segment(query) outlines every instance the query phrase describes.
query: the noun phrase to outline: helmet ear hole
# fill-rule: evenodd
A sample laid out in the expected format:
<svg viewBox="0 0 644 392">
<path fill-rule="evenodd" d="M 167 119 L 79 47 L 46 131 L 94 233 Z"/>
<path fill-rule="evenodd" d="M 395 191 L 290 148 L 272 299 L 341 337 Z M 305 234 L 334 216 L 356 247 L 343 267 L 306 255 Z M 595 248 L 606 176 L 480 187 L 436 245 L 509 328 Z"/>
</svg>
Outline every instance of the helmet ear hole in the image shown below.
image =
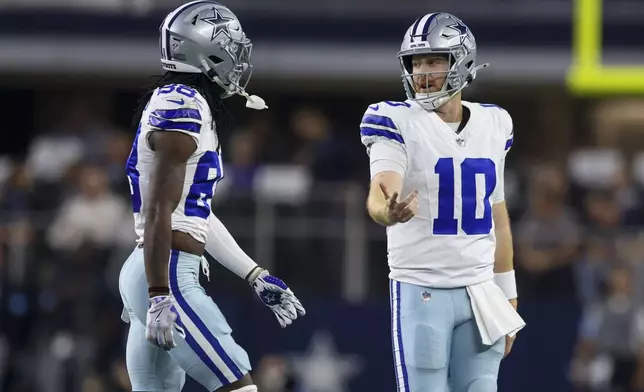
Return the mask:
<svg viewBox="0 0 644 392">
<path fill-rule="evenodd" d="M 217 65 L 223 62 L 224 62 L 224 58 L 223 60 L 222 58 L 212 55 L 208 57 L 215 65 Z"/>
<path fill-rule="evenodd" d="M 216 66 L 224 62 L 224 59 L 214 55 L 211 55 L 206 58 L 210 61 L 204 61 L 203 64 L 206 69 L 206 74 L 210 79 L 214 81 L 217 76 L 217 71 L 213 68 Z"/>
</svg>

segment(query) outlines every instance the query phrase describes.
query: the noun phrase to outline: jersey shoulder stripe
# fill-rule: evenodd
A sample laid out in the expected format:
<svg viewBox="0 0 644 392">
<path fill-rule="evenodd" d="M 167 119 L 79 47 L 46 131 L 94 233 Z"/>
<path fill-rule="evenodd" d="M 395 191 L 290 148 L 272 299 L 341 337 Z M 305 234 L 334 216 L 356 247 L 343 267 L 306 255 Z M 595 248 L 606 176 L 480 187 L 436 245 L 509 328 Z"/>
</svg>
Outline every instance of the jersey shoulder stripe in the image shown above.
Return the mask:
<svg viewBox="0 0 644 392">
<path fill-rule="evenodd" d="M 369 105 L 364 114 L 361 120 L 360 127 L 361 139 L 363 144 L 368 147 L 378 141 L 392 142 L 404 145 L 404 139 L 400 129 L 396 122 L 393 111 L 388 110 L 400 105 L 391 106 L 393 105 L 384 101 L 375 104 Z"/>
<path fill-rule="evenodd" d="M 512 147 L 514 140 L 514 133 L 512 130 L 512 132 L 509 139 L 506 142 L 505 147 L 505 151 L 507 151 Z"/>
<path fill-rule="evenodd" d="M 193 122 L 182 122 L 167 120 L 152 116 L 150 116 L 148 122 L 150 126 L 156 129 L 169 131 L 171 130 L 190 131 L 188 132 L 200 133 L 201 123 Z"/>
<path fill-rule="evenodd" d="M 198 142 L 198 135 L 202 132 L 203 120 L 208 116 L 203 112 L 203 108 L 207 106 L 202 96 L 194 89 L 188 86 L 180 84 L 173 84 L 158 88 L 153 93 L 142 121 L 146 125 L 155 131 L 173 131 L 182 132 L 190 135 Z"/>
<path fill-rule="evenodd" d="M 374 125 L 393 130 L 397 130 L 398 129 L 392 119 L 386 116 L 371 114 L 367 113 L 363 116 L 361 125 L 363 124 L 369 126 Z"/>
<path fill-rule="evenodd" d="M 154 116 L 160 118 L 174 120 L 187 119 L 191 119 L 202 120 L 201 114 L 198 109 L 188 108 L 180 108 L 178 109 L 158 109 L 151 112 L 151 116 Z"/>
</svg>

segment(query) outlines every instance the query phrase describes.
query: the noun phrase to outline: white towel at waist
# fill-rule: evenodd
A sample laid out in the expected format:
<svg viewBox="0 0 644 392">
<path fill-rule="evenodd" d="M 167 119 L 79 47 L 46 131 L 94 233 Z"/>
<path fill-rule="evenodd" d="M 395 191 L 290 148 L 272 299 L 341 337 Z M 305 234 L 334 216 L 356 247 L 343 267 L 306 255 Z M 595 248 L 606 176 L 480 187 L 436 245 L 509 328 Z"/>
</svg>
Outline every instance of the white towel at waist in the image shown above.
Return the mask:
<svg viewBox="0 0 644 392">
<path fill-rule="evenodd" d="M 492 280 L 466 287 L 467 289 L 475 318 L 481 337 L 483 345 L 492 345 L 500 338 L 507 335 L 513 336 L 521 329 L 525 326 L 525 322 L 509 302 L 500 288 Z"/>
</svg>

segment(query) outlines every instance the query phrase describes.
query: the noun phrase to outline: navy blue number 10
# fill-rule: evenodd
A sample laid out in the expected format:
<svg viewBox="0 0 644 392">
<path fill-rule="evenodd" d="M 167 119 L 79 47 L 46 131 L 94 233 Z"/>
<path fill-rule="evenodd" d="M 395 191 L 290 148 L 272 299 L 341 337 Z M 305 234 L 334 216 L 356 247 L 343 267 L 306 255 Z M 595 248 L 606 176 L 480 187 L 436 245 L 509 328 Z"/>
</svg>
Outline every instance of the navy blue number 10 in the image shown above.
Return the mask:
<svg viewBox="0 0 644 392">
<path fill-rule="evenodd" d="M 497 179 L 494 161 L 488 158 L 465 158 L 460 166 L 461 170 L 461 228 L 466 235 L 478 235 L 490 233 L 492 226 L 492 210 L 489 198 L 495 188 Z M 440 235 L 456 235 L 458 231 L 458 221 L 455 217 L 455 171 L 453 158 L 440 158 L 435 166 L 434 171 L 439 177 L 438 198 L 438 215 L 433 222 L 433 234 Z M 476 181 L 476 174 L 484 175 L 485 193 L 483 199 L 484 212 L 481 218 L 476 217 L 477 196 Z"/>
</svg>

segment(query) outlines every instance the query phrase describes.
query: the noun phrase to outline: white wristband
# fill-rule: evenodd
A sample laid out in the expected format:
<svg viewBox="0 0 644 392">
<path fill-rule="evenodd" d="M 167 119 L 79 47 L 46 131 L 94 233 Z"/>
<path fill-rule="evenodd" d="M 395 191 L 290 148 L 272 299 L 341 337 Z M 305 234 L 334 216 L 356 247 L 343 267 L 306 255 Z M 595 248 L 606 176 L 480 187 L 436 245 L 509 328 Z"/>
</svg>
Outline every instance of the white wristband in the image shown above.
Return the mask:
<svg viewBox="0 0 644 392">
<path fill-rule="evenodd" d="M 518 297 L 515 276 L 515 271 L 511 269 L 511 271 L 500 273 L 495 274 L 494 280 L 498 287 L 502 290 L 505 295 L 507 299 L 514 299 Z"/>
</svg>

